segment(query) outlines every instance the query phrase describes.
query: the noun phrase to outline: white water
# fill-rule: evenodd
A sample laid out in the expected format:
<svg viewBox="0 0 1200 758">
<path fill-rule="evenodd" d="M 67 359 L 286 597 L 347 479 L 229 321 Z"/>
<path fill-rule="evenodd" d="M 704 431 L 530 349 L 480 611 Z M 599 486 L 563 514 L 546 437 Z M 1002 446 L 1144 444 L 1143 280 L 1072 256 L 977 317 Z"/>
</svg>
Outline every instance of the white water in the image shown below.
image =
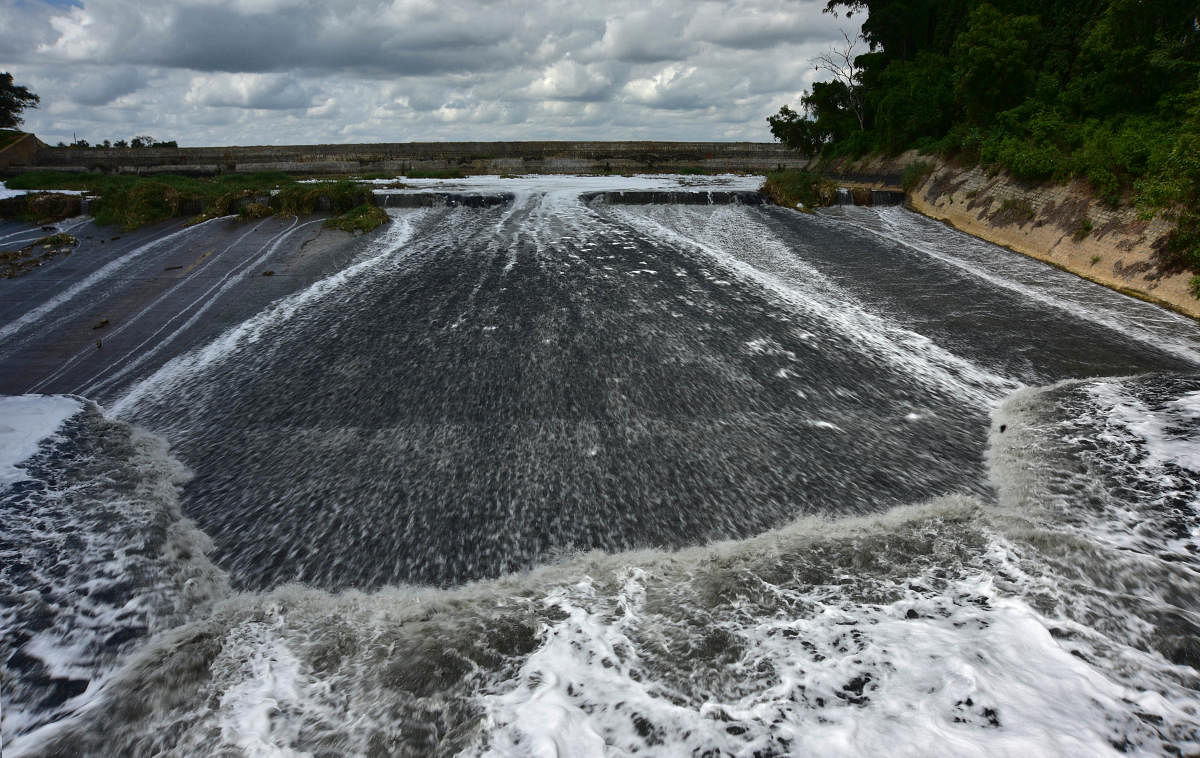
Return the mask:
<svg viewBox="0 0 1200 758">
<path fill-rule="evenodd" d="M 62 396 L 0 396 L 0 488 L 26 478 L 18 466 L 36 452 L 40 443 L 53 435 L 65 420 L 80 411 L 82 406 L 78 399 Z"/>
<path fill-rule="evenodd" d="M 902 755 L 1156 755 L 1200 752 L 1200 692 L 1195 668 L 1175 653 L 1197 631 L 1196 570 L 1183 558 L 1195 553 L 1198 512 L 1172 511 L 1184 531 L 1160 529 L 1164 501 L 1196 505 L 1200 388 L 1153 385 L 1146 380 L 1097 380 L 1026 389 L 889 320 L 781 248 L 763 226 L 724 209 L 589 210 L 565 190 L 529 198 L 537 213 L 515 235 L 531 235 L 545 261 L 556 244 L 583 242 L 604 228 L 604 212 L 619 217 L 643 238 L 672 242 L 712 263 L 711 281 L 761 287 L 789 305 L 801 333 L 807 320 L 830 324 L 836 337 L 820 349 L 864 351 L 977 406 L 996 406 L 988 464 L 998 502 L 954 495 L 861 518 L 804 518 L 756 537 L 681 550 L 567 555 L 553 565 L 449 590 L 394 586 L 370 593 L 331 593 L 296 585 L 261 593 L 230 593 L 197 563 L 175 573 L 164 568 L 133 607 L 145 607 L 156 636 L 99 664 L 88 660 L 89 649 L 115 622 L 120 609 L 67 610 L 60 625 L 26 647 L 70 676 L 95 676 L 86 692 L 64 705 L 61 722 L 27 732 L 6 747 L 14 756 L 71 752 L 301 754 L 672 755 L 715 749 L 729 754 Z M 201 370 L 215 370 L 241 351 L 270 349 L 272 332 L 316 313 L 359 276 L 403 276 L 415 227 L 427 211 L 391 212 L 395 222 L 354 265 L 272 305 L 200 350 L 175 358 L 108 410 L 121 415 L 184 386 Z M 125 527 L 96 540 L 83 569 L 111 578 L 130 572 L 135 556 L 104 557 L 123 536 L 141 532 L 137 518 L 165 518 L 176 532 L 188 532 L 176 509 L 177 489 L 187 477 L 159 440 L 127 429 L 131 447 L 97 468 L 108 473 L 137 468 L 141 498 L 122 498 Z M 10 457 L 12 467 L 49 445 L 68 416 L 53 416 L 47 399 Z M 181 543 L 201 554 L 205 541 L 195 534 L 153 546 L 151 563 L 177 561 Z M 797 355 L 767 337 L 746 342 L 745 351 L 794 363 Z M 420 251 L 454 249 L 454 230 L 442 229 Z M 8 710 L 5 733 L 34 723 L 34 714 Z M 145 706 L 135 719 L 112 718 L 121 702 Z M 812 419 L 830 434 L 846 434 L 843 419 Z M 200 599 L 175 603 L 176 592 L 207 586 Z M 1106 446 L 1092 457 L 1076 448 L 1094 443 Z M 76 617 L 96 620 L 66 632 Z"/>
</svg>

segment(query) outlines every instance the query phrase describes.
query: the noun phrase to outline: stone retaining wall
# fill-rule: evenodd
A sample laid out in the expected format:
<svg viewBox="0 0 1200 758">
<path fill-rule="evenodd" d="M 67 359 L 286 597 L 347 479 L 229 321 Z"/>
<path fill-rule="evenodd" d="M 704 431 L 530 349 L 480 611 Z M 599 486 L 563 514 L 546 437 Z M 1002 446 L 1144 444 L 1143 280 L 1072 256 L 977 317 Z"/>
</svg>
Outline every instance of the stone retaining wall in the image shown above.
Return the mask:
<svg viewBox="0 0 1200 758">
<path fill-rule="evenodd" d="M 39 147 L 30 165 L 10 167 L 9 173 L 32 169 L 144 174 L 169 173 L 200 175 L 278 171 L 308 175 L 461 171 L 467 174 L 580 173 L 626 173 L 699 169 L 715 172 L 761 172 L 803 166 L 807 161 L 778 143 L 716 142 L 458 142 L 454 143 L 400 143 L 337 145 L 114 149 Z"/>
</svg>

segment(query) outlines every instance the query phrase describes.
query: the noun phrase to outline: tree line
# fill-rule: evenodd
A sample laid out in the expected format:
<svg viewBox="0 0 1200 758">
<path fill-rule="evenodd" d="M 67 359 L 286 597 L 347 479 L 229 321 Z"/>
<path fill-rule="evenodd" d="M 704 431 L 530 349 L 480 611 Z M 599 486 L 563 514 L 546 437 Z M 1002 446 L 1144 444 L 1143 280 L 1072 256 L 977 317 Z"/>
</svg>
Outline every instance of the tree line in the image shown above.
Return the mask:
<svg viewBox="0 0 1200 758">
<path fill-rule="evenodd" d="M 866 14 L 859 36 L 814 62 L 833 77 L 814 84 L 801 100 L 799 112 L 786 105 L 768 119 L 773 136 L 807 154 L 838 157 L 877 152 L 895 154 L 910 148 L 1005 169 L 1018 179 L 1037 182 L 1082 177 L 1113 204 L 1131 200 L 1148 209 L 1174 209 L 1180 223 L 1170 245 L 1184 264 L 1200 268 L 1200 215 L 1193 210 L 1200 202 L 1200 8 L 1191 0 L 827 0 L 827 13 Z"/>
</svg>

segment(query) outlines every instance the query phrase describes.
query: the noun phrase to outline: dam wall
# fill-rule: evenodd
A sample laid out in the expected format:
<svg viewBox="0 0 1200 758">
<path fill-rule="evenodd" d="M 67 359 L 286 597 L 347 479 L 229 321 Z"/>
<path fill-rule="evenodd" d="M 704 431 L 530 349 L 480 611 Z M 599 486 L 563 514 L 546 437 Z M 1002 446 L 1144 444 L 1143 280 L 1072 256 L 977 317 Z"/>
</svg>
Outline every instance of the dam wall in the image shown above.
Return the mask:
<svg viewBox="0 0 1200 758">
<path fill-rule="evenodd" d="M 590 173 L 631 173 L 688 171 L 756 173 L 803 166 L 807 160 L 780 144 L 740 142 L 588 142 L 528 141 L 524 142 L 417 142 L 403 143 L 171 148 L 80 148 L 39 146 L 28 165 L 11 165 L 6 171 L 11 174 L 29 170 L 92 171 L 135 174 L 167 173 L 202 176 L 219 174 L 276 171 L 305 175 L 384 173 L 392 175 L 426 172 L 460 172 L 467 174 Z"/>
</svg>

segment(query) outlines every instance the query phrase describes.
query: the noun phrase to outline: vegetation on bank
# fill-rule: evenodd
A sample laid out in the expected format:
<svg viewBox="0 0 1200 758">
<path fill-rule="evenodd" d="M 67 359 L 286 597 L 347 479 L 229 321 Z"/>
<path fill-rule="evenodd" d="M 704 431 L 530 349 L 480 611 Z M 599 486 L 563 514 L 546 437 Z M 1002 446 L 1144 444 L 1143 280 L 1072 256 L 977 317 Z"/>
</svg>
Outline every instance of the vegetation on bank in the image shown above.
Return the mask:
<svg viewBox="0 0 1200 758">
<path fill-rule="evenodd" d="M 385 223 L 389 220 L 386 212 L 380 207 L 368 204 L 364 204 L 351 209 L 340 215 L 326 220 L 324 224 L 325 228 L 338 229 L 351 233 L 358 234 L 370 231 Z"/>
<path fill-rule="evenodd" d="M 66 233 L 59 233 L 43 237 L 17 250 L 0 251 L 0 278 L 15 278 L 56 257 L 70 254 L 78 242 L 76 238 Z"/>
<path fill-rule="evenodd" d="M 146 177 L 92 173 L 40 172 L 25 173 L 6 182 L 11 189 L 42 190 L 64 189 L 84 191 L 98 196 L 89 209 L 98 223 L 132 229 L 180 216 L 191 216 L 197 221 L 238 213 L 245 218 L 259 218 L 269 215 L 307 215 L 315 213 L 341 214 L 371 202 L 371 189 L 351 181 L 301 182 L 281 172 L 223 175 L 208 179 L 169 175 Z M 372 216 L 377 221 L 372 228 L 387 220 L 384 212 L 382 220 Z M 360 221 L 356 227 L 365 231 L 366 221 Z"/>
<path fill-rule="evenodd" d="M 817 174 L 801 170 L 785 170 L 768 173 L 766 180 L 760 191 L 771 199 L 775 204 L 791 208 L 809 209 L 830 204 L 836 191 L 836 186 L 828 180 Z"/>
<path fill-rule="evenodd" d="M 1086 3 L 1057 0 L 945 0 L 827 0 L 827 12 L 866 13 L 861 36 L 823 59 L 841 61 L 841 76 L 814 85 L 801 101 L 801 113 L 786 106 L 768 119 L 773 134 L 786 144 L 822 158 L 859 157 L 868 153 L 895 154 L 913 148 L 972 165 L 1005 170 L 1021 181 L 1038 182 L 1083 178 L 1110 204 L 1135 203 L 1146 213 L 1164 212 L 1177 222 L 1164 265 L 1200 269 L 1200 123 L 1200 25 L 1194 0 L 1090 0 Z"/>
</svg>

